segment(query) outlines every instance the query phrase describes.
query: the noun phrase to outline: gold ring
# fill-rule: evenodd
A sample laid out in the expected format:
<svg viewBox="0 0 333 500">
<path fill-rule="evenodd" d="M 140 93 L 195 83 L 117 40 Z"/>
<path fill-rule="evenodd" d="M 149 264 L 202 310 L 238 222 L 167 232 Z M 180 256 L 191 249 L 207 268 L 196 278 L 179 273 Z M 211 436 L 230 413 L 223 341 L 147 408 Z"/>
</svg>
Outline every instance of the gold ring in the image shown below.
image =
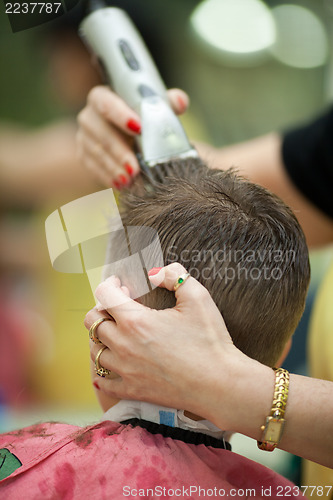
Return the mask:
<svg viewBox="0 0 333 500">
<path fill-rule="evenodd" d="M 173 288 L 174 288 L 174 292 L 175 291 L 190 277 L 190 273 L 186 273 L 181 275 L 180 275 L 176 281 Z"/>
<path fill-rule="evenodd" d="M 103 378 L 110 374 L 112 372 L 100 365 L 99 359 L 102 353 L 106 348 L 107 350 L 107 346 L 103 346 L 98 352 L 95 359 L 95 370 L 98 376 L 103 377 Z"/>
<path fill-rule="evenodd" d="M 101 318 L 100 318 L 93 323 L 89 330 L 89 338 L 96 344 L 103 345 L 103 344 L 99 339 L 97 336 L 96 331 L 98 327 L 102 322 L 107 321 L 113 321 L 115 320 L 111 317 L 103 317 Z"/>
</svg>

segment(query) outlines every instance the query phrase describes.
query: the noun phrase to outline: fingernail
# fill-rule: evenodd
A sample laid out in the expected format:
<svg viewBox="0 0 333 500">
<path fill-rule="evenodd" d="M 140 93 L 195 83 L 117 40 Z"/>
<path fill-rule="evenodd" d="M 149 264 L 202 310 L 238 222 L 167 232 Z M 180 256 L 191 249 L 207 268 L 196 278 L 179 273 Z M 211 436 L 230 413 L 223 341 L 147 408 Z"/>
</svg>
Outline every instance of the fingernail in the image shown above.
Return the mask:
<svg viewBox="0 0 333 500">
<path fill-rule="evenodd" d="M 93 385 L 97 390 L 100 390 L 100 388 L 97 382 L 95 381 L 94 380 Z"/>
<path fill-rule="evenodd" d="M 124 166 L 128 174 L 131 176 L 133 175 L 134 171 L 133 167 L 128 163 L 127 164 L 126 162 Z"/>
<path fill-rule="evenodd" d="M 148 276 L 152 276 L 157 274 L 162 268 L 163 267 L 154 267 L 148 272 Z"/>
<path fill-rule="evenodd" d="M 186 108 L 186 104 L 184 99 L 180 96 L 177 97 L 177 98 L 179 105 L 182 111 L 183 110 Z"/>
<path fill-rule="evenodd" d="M 101 303 L 97 300 L 96 302 L 96 306 L 95 306 L 98 311 L 101 311 L 105 309 Z"/>
<path fill-rule="evenodd" d="M 134 119 L 129 119 L 127 123 L 127 127 L 132 131 L 138 134 L 141 132 L 141 126 L 139 122 Z"/>
<path fill-rule="evenodd" d="M 120 182 L 114 181 L 113 180 L 113 184 L 116 189 L 119 190 L 121 189 L 121 184 L 118 183 Z"/>
<path fill-rule="evenodd" d="M 119 177 L 119 180 L 120 184 L 124 185 L 125 186 L 127 185 L 128 181 L 127 177 L 125 175 L 121 174 Z"/>
</svg>

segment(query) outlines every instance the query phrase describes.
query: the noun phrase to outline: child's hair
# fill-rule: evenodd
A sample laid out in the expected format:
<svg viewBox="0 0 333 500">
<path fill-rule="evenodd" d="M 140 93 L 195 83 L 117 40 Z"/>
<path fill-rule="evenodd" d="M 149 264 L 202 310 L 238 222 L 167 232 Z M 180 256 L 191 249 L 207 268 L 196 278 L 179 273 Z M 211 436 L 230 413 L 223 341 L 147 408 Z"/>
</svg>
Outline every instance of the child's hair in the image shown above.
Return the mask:
<svg viewBox="0 0 333 500">
<path fill-rule="evenodd" d="M 294 331 L 303 312 L 310 275 L 307 244 L 300 225 L 290 209 L 278 198 L 265 189 L 238 176 L 232 170 L 224 171 L 210 169 L 200 160 L 191 160 L 168 164 L 162 183 L 151 184 L 138 179 L 131 189 L 121 194 L 120 203 L 123 225 L 128 226 L 149 226 L 158 232 L 165 265 L 176 261 L 183 265 L 195 278 L 207 288 L 221 313 L 235 345 L 247 355 L 269 366 L 274 366 L 282 352 L 285 344 Z M 138 300 L 154 309 L 173 307 L 175 303 L 174 293 L 158 288 Z"/>
</svg>

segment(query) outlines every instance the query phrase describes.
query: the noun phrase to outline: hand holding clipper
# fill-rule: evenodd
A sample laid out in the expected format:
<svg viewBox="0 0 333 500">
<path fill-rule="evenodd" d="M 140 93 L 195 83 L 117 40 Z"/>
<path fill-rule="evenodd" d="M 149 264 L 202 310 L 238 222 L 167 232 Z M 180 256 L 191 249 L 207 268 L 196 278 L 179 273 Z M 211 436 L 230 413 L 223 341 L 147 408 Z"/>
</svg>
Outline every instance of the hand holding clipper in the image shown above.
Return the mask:
<svg viewBox="0 0 333 500">
<path fill-rule="evenodd" d="M 127 14 L 120 9 L 110 7 L 106 8 L 99 8 L 87 16 L 80 25 L 80 34 L 98 58 L 110 83 L 119 96 L 141 117 L 142 134 L 136 138 L 137 146 L 145 164 L 151 166 L 175 159 L 191 156 L 197 157 L 196 151 L 192 148 L 178 119 L 169 105 L 165 87 L 147 50 L 141 38 Z"/>
</svg>

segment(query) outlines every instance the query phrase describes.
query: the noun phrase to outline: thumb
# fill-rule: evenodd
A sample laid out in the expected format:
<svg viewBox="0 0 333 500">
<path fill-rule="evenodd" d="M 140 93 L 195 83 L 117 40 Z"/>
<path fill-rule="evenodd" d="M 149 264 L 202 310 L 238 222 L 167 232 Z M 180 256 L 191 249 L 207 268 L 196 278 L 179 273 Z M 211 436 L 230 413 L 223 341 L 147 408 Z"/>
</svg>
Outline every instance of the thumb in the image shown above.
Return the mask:
<svg viewBox="0 0 333 500">
<path fill-rule="evenodd" d="M 160 269 L 158 273 L 151 275 L 148 272 L 149 279 L 153 285 L 170 290 L 175 292 L 177 302 L 176 307 L 187 305 L 192 308 L 196 306 L 198 303 L 202 304 L 203 300 L 206 304 L 208 300 L 210 302 L 216 307 L 214 302 L 206 288 L 202 285 L 194 278 L 188 275 L 187 271 L 180 263 L 173 263 Z"/>
<path fill-rule="evenodd" d="M 199 326 L 208 338 L 209 335 L 218 335 L 222 341 L 228 344 L 232 344 L 232 340 L 224 322 L 222 315 L 207 289 L 194 278 L 190 276 L 183 280 L 181 284 L 175 289 L 175 285 L 179 284 L 179 277 L 185 278 L 187 271 L 180 263 L 173 263 L 160 269 L 158 273 L 151 275 L 147 274 L 152 284 L 175 292 L 176 300 L 176 304 L 175 309 L 186 314 L 183 318 L 188 317 L 190 322 L 194 322 L 197 327 Z"/>
<path fill-rule="evenodd" d="M 189 106 L 189 98 L 187 94 L 183 91 L 180 89 L 171 89 L 169 90 L 168 91 L 168 96 L 170 104 L 172 108 L 176 114 L 182 114 L 186 111 Z"/>
</svg>

